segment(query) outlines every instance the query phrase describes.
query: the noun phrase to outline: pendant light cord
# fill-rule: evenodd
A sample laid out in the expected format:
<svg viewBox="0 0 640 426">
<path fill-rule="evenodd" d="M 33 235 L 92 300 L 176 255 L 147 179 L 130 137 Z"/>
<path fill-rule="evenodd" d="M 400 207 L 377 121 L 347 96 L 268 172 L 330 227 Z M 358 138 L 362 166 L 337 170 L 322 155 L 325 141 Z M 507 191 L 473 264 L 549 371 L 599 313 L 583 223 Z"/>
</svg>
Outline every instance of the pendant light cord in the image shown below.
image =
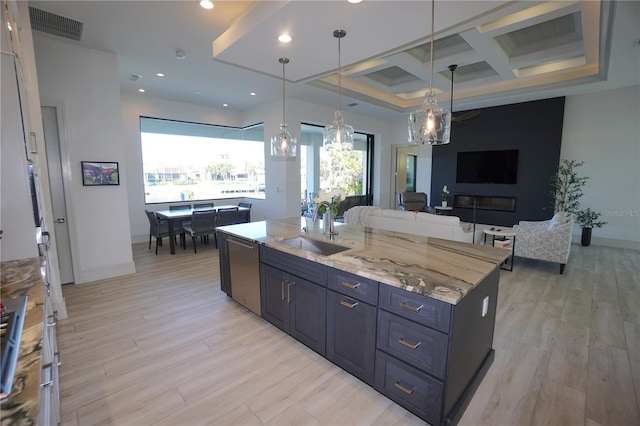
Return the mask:
<svg viewBox="0 0 640 426">
<path fill-rule="evenodd" d="M 429 87 L 430 95 L 432 92 L 432 86 L 433 64 L 434 41 L 434 26 L 435 4 L 435 0 L 432 0 L 431 21 L 431 31 L 430 54 L 430 68 L 429 83 Z"/>
<path fill-rule="evenodd" d="M 288 58 L 280 58 L 279 61 L 282 65 L 283 70 L 282 71 L 282 100 L 283 104 L 282 109 L 283 113 L 282 114 L 283 117 L 282 124 L 286 124 L 285 115 L 285 65 L 290 62 Z"/>
<path fill-rule="evenodd" d="M 341 37 L 338 37 L 338 111 L 341 111 Z"/>
<path fill-rule="evenodd" d="M 283 74 L 282 83 L 283 102 L 282 111 L 283 118 L 282 123 L 284 124 L 286 123 L 285 116 L 285 64 L 285 60 L 283 60 L 282 63 L 282 69 L 283 67 L 282 76 Z"/>
</svg>

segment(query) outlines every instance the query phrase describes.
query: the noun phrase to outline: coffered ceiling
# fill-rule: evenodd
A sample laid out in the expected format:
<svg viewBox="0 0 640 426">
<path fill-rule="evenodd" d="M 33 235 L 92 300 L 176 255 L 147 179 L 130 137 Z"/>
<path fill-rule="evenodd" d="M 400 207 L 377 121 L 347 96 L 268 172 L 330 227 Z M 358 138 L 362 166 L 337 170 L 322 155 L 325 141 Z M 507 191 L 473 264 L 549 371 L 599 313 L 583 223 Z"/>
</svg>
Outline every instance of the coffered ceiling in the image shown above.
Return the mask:
<svg viewBox="0 0 640 426">
<path fill-rule="evenodd" d="M 333 107 L 336 103 L 338 50 L 332 30 L 343 29 L 348 33 L 341 43 L 343 109 L 392 120 L 421 105 L 429 82 L 431 2 L 366 0 L 356 5 L 345 1 L 214 1 L 214 10 L 202 10 L 195 0 L 183 1 L 31 1 L 30 6 L 79 21 L 84 25 L 80 41 L 66 41 L 118 54 L 121 86 L 125 93 L 144 88 L 146 95 L 220 107 L 224 103 L 239 111 L 280 98 L 282 67 L 277 58 L 289 57 L 287 96 Z M 435 4 L 434 72 L 431 80 L 441 103 L 449 107 L 452 75 L 448 65 L 458 64 L 454 76 L 454 111 L 636 84 L 640 84 L 639 67 L 640 8 L 637 2 L 563 1 L 440 1 Z M 290 44 L 279 43 L 276 37 L 285 31 L 294 38 Z M 178 49 L 186 54 L 182 60 L 175 57 Z M 37 37 L 60 37 L 36 32 Z"/>
</svg>

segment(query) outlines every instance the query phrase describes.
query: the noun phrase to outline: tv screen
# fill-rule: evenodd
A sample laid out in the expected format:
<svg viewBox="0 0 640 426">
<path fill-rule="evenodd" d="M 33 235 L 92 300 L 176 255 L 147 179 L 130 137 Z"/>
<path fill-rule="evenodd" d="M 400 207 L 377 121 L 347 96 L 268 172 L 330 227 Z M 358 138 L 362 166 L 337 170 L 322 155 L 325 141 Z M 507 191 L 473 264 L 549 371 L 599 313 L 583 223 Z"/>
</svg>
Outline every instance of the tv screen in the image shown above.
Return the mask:
<svg viewBox="0 0 640 426">
<path fill-rule="evenodd" d="M 457 157 L 456 183 L 484 183 L 507 184 L 515 184 L 517 181 L 518 159 L 518 150 L 498 150 L 496 151 L 484 151 L 458 152 Z"/>
</svg>

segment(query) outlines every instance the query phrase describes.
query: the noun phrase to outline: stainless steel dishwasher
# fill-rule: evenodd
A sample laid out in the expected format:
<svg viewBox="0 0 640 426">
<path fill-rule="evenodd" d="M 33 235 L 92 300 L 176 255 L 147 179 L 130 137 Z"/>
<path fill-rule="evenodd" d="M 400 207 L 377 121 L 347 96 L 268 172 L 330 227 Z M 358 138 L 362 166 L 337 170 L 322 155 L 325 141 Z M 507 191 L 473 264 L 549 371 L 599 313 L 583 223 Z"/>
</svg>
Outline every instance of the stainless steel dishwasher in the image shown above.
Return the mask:
<svg viewBox="0 0 640 426">
<path fill-rule="evenodd" d="M 260 287 L 259 260 L 259 255 L 258 244 L 248 240 L 232 236 L 229 236 L 226 241 L 227 245 L 227 252 L 229 257 L 230 275 L 232 298 L 261 317 Z"/>
</svg>

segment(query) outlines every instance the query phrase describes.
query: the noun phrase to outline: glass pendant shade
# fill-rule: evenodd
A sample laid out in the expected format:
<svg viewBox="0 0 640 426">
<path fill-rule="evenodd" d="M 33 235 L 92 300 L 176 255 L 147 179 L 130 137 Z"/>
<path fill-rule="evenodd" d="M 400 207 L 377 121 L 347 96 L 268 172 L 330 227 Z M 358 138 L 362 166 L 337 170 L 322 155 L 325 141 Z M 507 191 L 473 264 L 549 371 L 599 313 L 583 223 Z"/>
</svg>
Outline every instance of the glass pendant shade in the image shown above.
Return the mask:
<svg viewBox="0 0 640 426">
<path fill-rule="evenodd" d="M 289 133 L 287 129 L 287 125 L 283 123 L 280 126 L 280 132 L 277 134 L 271 137 L 271 156 L 276 157 L 280 157 L 284 158 L 291 157 L 295 157 L 297 154 L 297 142 L 296 138 Z"/>
<path fill-rule="evenodd" d="M 409 143 L 416 144 L 441 145 L 450 143 L 451 113 L 447 110 L 439 106 L 433 91 L 428 91 L 424 103 L 421 109 L 411 112 L 409 119 Z"/>
<path fill-rule="evenodd" d="M 354 131 L 353 127 L 345 123 L 342 115 L 341 106 L 341 64 L 340 60 L 341 54 L 340 39 L 346 36 L 346 30 L 335 30 L 332 35 L 338 39 L 338 96 L 337 109 L 335 112 L 333 124 L 325 127 L 323 131 L 323 145 L 326 149 L 337 150 L 352 150 L 354 146 Z"/>
<path fill-rule="evenodd" d="M 323 133 L 323 145 L 325 148 L 337 150 L 352 150 L 354 143 L 354 130 L 352 126 L 345 124 L 342 115 L 342 111 L 335 111 L 335 114 L 333 124 L 325 127 Z"/>
<path fill-rule="evenodd" d="M 275 158 L 294 158 L 297 154 L 297 141 L 295 137 L 288 132 L 285 120 L 285 66 L 290 60 L 286 58 L 280 58 L 279 61 L 282 65 L 283 69 L 282 74 L 282 87 L 283 95 L 282 114 L 283 118 L 280 127 L 280 132 L 271 137 L 271 156 Z"/>
<path fill-rule="evenodd" d="M 421 109 L 414 111 L 410 114 L 408 126 L 409 134 L 408 142 L 414 144 L 444 145 L 450 143 L 451 113 L 438 105 L 432 83 L 433 70 L 434 40 L 435 0 L 432 0 L 431 7 L 431 29 L 430 52 L 430 65 L 429 88 L 426 94 L 424 103 Z"/>
</svg>

